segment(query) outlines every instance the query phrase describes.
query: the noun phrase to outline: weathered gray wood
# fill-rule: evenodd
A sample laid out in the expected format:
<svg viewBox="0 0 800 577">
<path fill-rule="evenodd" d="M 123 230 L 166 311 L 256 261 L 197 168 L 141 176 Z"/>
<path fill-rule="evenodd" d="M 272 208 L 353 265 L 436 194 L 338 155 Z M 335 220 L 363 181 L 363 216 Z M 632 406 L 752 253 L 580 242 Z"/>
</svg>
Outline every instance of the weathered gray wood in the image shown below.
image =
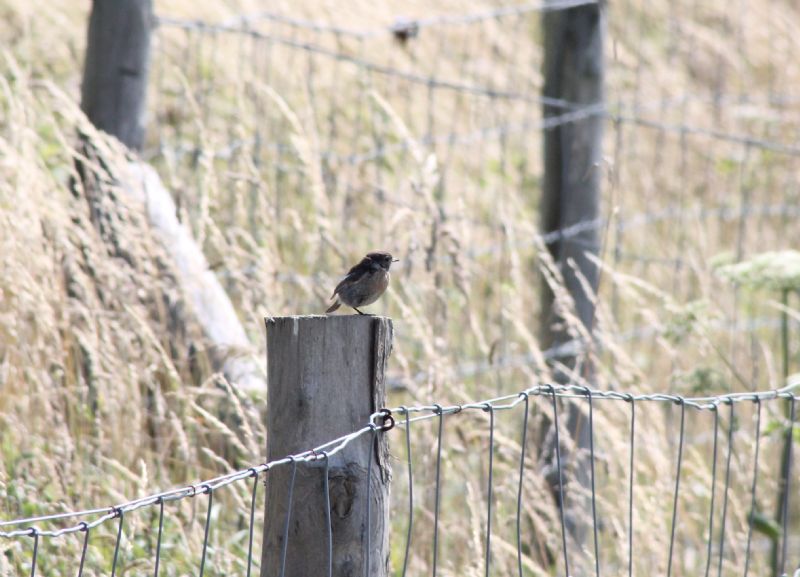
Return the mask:
<svg viewBox="0 0 800 577">
<path fill-rule="evenodd" d="M 600 218 L 604 113 L 599 110 L 595 114 L 546 130 L 544 134 L 544 177 L 541 210 L 543 234 Z M 563 10 L 548 11 L 543 15 L 544 37 L 544 97 L 568 103 L 570 107 L 544 105 L 545 118 L 561 116 L 577 108 L 591 107 L 599 109 L 604 101 L 604 6 L 600 3 Z M 547 247 L 562 274 L 565 287 L 574 301 L 576 316 L 590 335 L 594 321 L 594 307 L 575 271 L 569 264 L 571 261 L 595 293 L 598 287 L 599 271 L 586 255 L 599 255 L 600 240 L 599 229 L 593 228 L 575 236 L 558 240 Z M 559 347 L 573 339 L 555 304 L 554 294 L 547 282 L 542 282 L 542 304 L 541 341 L 545 348 Z M 564 505 L 567 525 L 580 550 L 593 548 L 588 539 L 591 533 L 590 500 L 576 491 L 570 491 Z M 591 482 L 588 459 L 580 459 L 580 452 L 567 451 L 562 445 L 562 458 L 565 485 L 572 479 L 587 490 Z M 589 428 L 584 414 L 573 404 L 568 412 L 566 426 L 576 446 L 588 454 Z M 557 359 L 570 369 L 576 368 L 576 357 L 564 357 Z M 591 365 L 587 362 L 581 367 L 583 378 L 591 382 Z M 571 375 L 555 370 L 554 377 L 561 382 L 571 381 Z M 554 493 L 558 492 L 558 479 L 552 479 Z"/>
<path fill-rule="evenodd" d="M 273 460 L 309 449 L 363 427 L 372 413 L 385 405 L 385 369 L 392 345 L 392 322 L 387 317 L 353 316 L 306 316 L 267 318 L 268 394 L 268 459 Z M 331 457 L 329 478 L 333 540 L 333 576 L 382 577 L 389 575 L 388 519 L 390 470 L 388 462 L 388 448 L 383 435 L 378 434 L 376 450 L 371 449 L 371 434 L 360 437 L 341 452 Z M 323 466 L 319 463 L 298 465 L 295 483 L 287 552 L 286 577 L 324 576 L 328 574 L 328 558 Z M 287 466 L 268 472 L 261 577 L 278 577 L 280 572 L 284 525 L 286 518 L 291 467 Z M 370 569 L 365 571 L 367 526 L 371 535 Z M 370 523 L 366 518 L 366 482 L 371 484 Z M 367 480 L 367 471 L 372 459 L 371 479 Z"/>
<path fill-rule="evenodd" d="M 140 150 L 144 141 L 145 119 L 145 107 L 150 56 L 150 40 L 152 25 L 152 0 L 94 0 L 90 19 L 81 98 L 81 108 L 96 127 L 115 136 L 131 149 Z"/>
<path fill-rule="evenodd" d="M 543 233 L 562 229 L 581 222 L 597 219 L 600 215 L 602 166 L 602 146 L 604 114 L 597 114 L 559 126 L 544 132 L 544 161 L 545 169 L 541 209 Z M 605 27 L 601 4 L 593 4 L 570 9 L 545 12 L 543 17 L 545 57 L 544 62 L 545 81 L 543 94 L 545 98 L 562 100 L 581 108 L 601 104 L 604 100 L 604 56 L 603 51 Z M 577 316 L 590 332 L 594 315 L 593 303 L 586 296 L 575 273 L 566 263 L 573 260 L 592 288 L 597 289 L 599 270 L 585 255 L 599 253 L 599 230 L 593 229 L 549 245 L 550 252 L 563 275 L 566 288 L 575 300 Z M 564 328 L 554 328 L 554 322 L 560 319 L 554 308 L 554 296 L 546 282 L 542 285 L 542 343 L 548 348 L 571 340 Z M 560 116 L 568 112 L 563 106 L 546 106 L 543 111 L 546 117 Z"/>
</svg>

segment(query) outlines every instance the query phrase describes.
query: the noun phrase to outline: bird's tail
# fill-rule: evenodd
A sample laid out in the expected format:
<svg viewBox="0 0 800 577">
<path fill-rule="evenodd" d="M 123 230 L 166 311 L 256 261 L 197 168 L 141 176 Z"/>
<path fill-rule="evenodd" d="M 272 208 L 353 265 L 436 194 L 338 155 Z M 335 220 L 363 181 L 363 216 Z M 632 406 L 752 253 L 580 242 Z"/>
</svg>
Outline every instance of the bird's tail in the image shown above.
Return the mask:
<svg viewBox="0 0 800 577">
<path fill-rule="evenodd" d="M 341 305 L 341 303 L 339 299 L 338 299 L 326 310 L 326 314 L 331 313 L 337 310 Z"/>
</svg>

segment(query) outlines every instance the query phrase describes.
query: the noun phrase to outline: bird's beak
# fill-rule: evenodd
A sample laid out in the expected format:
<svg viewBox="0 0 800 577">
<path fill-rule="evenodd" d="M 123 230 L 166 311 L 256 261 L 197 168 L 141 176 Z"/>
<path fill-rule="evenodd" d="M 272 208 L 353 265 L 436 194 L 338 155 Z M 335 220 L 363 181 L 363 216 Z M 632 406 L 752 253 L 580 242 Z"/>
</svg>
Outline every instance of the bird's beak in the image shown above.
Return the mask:
<svg viewBox="0 0 800 577">
<path fill-rule="evenodd" d="M 393 259 L 392 262 L 399 262 L 400 259 Z"/>
</svg>

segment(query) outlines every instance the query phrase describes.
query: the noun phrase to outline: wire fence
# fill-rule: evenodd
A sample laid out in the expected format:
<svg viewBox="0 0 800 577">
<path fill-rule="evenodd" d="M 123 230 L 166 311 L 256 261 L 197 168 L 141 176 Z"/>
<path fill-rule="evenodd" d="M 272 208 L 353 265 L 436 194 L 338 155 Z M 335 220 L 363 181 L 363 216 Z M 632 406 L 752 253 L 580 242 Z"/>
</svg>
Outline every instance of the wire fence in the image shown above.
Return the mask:
<svg viewBox="0 0 800 577">
<path fill-rule="evenodd" d="M 739 287 L 714 281 L 711 258 L 730 252 L 733 261 L 785 246 L 794 237 L 800 209 L 798 123 L 796 9 L 779 0 L 764 1 L 756 11 L 741 4 L 681 1 L 659 4 L 622 0 L 602 4 L 608 20 L 606 101 L 588 106 L 542 96 L 541 13 L 597 3 L 587 0 L 552 0 L 408 19 L 372 10 L 372 19 L 345 6 L 330 21 L 311 14 L 251 13 L 214 22 L 158 15 L 152 67 L 147 157 L 162 175 L 240 311 L 285 310 L 329 295 L 330 276 L 361 247 L 386 238 L 402 257 L 392 296 L 410 327 L 397 351 L 399 369 L 388 382 L 416 399 L 442 399 L 442 404 L 392 408 L 402 429 L 392 446 L 405 472 L 394 481 L 392 565 L 404 575 L 573 574 L 759 575 L 797 570 L 800 528 L 797 468 L 796 394 L 791 389 L 695 398 L 696 391 L 756 387 L 755 383 L 782 383 L 775 357 L 795 358 L 798 345 L 781 334 L 797 324 L 770 304 L 775 291 L 763 290 L 751 299 Z M 142 572 L 147 563 L 156 575 L 167 560 L 173 573 L 250 574 L 258 565 L 254 536 L 264 521 L 258 486 L 275 468 L 308 467 L 375 429 L 375 424 L 291 458 L 229 473 L 197 484 L 100 509 L 17 514 L 24 520 L 0 522 L 0 559 L 39 573 L 74 574 L 71 553 L 80 574 Z M 544 235 L 536 224 L 542 165 L 542 132 L 598 116 L 605 118 L 605 203 L 601 218 Z M 597 331 L 541 351 L 529 327 L 537 313 L 541 247 L 600 231 L 607 274 L 597 301 Z M 540 383 L 550 366 L 575 355 L 591 359 L 598 389 L 540 385 L 516 395 L 461 405 L 446 404 L 447 397 L 476 398 L 492 387 L 505 392 L 523 379 Z M 643 381 L 664 395 L 627 395 L 613 390 L 638 390 Z M 721 358 L 726 368 L 717 375 L 708 357 Z M 694 306 L 695 299 L 712 301 L 707 310 Z"/>
<path fill-rule="evenodd" d="M 109 562 L 101 556 L 86 554 L 111 536 L 111 576 L 149 563 L 154 574 L 173 574 L 161 543 L 174 541 L 163 530 L 173 503 L 208 496 L 198 574 L 224 574 L 215 563 L 223 553 L 221 544 L 208 547 L 211 530 L 232 533 L 234 526 L 215 527 L 214 500 L 225 493 L 222 489 L 252 482 L 249 501 L 240 512 L 246 520 L 246 553 L 242 552 L 241 573 L 248 575 L 258 566 L 258 487 L 275 469 L 292 467 L 292 481 L 287 498 L 291 508 L 304 506 L 290 497 L 297 469 L 330 459 L 359 437 L 380 431 L 391 436 L 399 468 L 390 519 L 394 535 L 393 560 L 395 574 L 449 574 L 454 571 L 527 575 L 706 574 L 714 566 L 718 575 L 778 574 L 791 575 L 800 568 L 800 503 L 796 498 L 797 418 L 795 384 L 778 390 L 695 397 L 596 390 L 581 386 L 541 384 L 513 394 L 470 403 L 402 406 L 376 412 L 362 428 L 310 450 L 187 486 L 102 508 L 58 513 L 0 522 L 0 543 L 28 541 L 30 576 L 34 576 L 47 558 L 41 550 L 45 539 L 52 539 L 49 554 L 63 561 L 68 557 L 62 536 L 82 536 L 79 553 L 73 561 L 79 577 L 109 570 L 103 566 L 88 567 L 87 560 Z M 128 551 L 124 562 L 119 554 L 128 525 L 149 510 L 155 511 L 148 550 Z M 650 419 L 664 421 L 671 446 L 656 469 L 651 469 L 655 440 Z M 577 407 L 583 412 L 588 430 L 588 450 L 578 451 L 570 439 L 576 435 L 572 415 Z M 474 524 L 474 535 L 456 547 L 458 524 Z M 319 522 L 327 525 L 329 556 L 333 539 L 329 512 L 320 511 Z M 475 436 L 468 451 L 460 450 L 455 439 L 467 432 Z M 91 537 L 116 520 L 116 530 L 102 537 Z M 325 543 L 290 544 L 287 531 L 284 546 L 325 547 Z M 394 415 L 399 429 L 392 433 L 387 414 Z M 617 431 L 607 430 L 613 419 L 624 426 Z M 422 433 L 425 426 L 432 426 L 433 439 Z M 285 520 L 265 520 L 270 523 L 289 522 L 291 510 Z M 614 446 L 614 438 L 624 439 L 623 447 Z M 767 510 L 778 512 L 772 521 Z M 539 517 L 550 508 L 550 518 Z"/>
<path fill-rule="evenodd" d="M 509 339 L 510 323 L 496 312 L 515 308 L 535 314 L 539 301 L 536 288 L 541 244 L 601 232 L 604 262 L 612 271 L 667 288 L 678 303 L 709 298 L 714 257 L 728 254 L 738 261 L 751 254 L 783 248 L 800 210 L 796 111 L 800 105 L 792 68 L 780 65 L 796 48 L 784 2 L 766 1 L 758 14 L 724 5 L 678 2 L 666 13 L 629 0 L 603 4 L 608 23 L 605 102 L 587 106 L 542 96 L 541 13 L 595 3 L 579 1 L 528 3 L 415 18 L 342 12 L 327 21 L 318 16 L 257 12 L 210 22 L 159 15 L 153 64 L 151 130 L 145 155 L 156 164 L 176 194 L 180 209 L 210 253 L 225 255 L 216 270 L 243 311 L 269 299 L 276 310 L 295 307 L 294 295 L 324 300 L 323 286 L 356 246 L 382 239 L 404 258 L 396 275 L 406 288 L 404 306 L 419 313 L 419 325 L 430 324 L 431 343 L 441 339 L 481 363 L 495 340 L 502 342 L 497 355 L 510 360 L 526 338 Z M 542 133 L 596 116 L 607 119 L 603 171 L 606 177 L 602 218 L 546 235 L 539 233 L 537 210 L 542 169 Z M 597 301 L 624 334 L 648 334 L 638 312 L 620 304 L 626 291 L 612 274 L 606 276 Z M 737 286 L 714 287 L 712 300 L 736 327 L 743 298 Z M 485 313 L 450 304 L 446 279 L 456 279 L 464 302 L 482 301 Z M 429 358 L 416 365 L 411 360 L 403 378 L 409 382 L 435 360 Z M 734 346 L 747 347 L 751 337 L 730 333 Z M 752 319 L 768 315 L 762 304 L 754 305 Z M 774 51 L 758 48 L 765 37 Z M 496 287 L 516 287 L 513 295 Z"/>
</svg>

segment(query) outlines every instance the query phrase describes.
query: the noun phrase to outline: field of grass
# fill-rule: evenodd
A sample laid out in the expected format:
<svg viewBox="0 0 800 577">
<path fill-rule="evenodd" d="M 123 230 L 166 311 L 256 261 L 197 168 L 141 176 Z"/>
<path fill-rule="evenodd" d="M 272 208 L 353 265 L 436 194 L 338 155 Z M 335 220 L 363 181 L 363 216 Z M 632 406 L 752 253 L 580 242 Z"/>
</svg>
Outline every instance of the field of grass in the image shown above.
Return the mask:
<svg viewBox="0 0 800 577">
<path fill-rule="evenodd" d="M 396 339 L 391 365 L 390 405 L 460 402 L 513 393 L 551 378 L 553 367 L 539 344 L 540 269 L 548 263 L 538 217 L 541 174 L 541 30 L 537 11 L 466 22 L 432 21 L 404 43 L 385 31 L 396 18 L 477 15 L 493 6 L 454 0 L 406 3 L 332 3 L 186 2 L 156 1 L 157 15 L 220 24 L 217 29 L 164 20 L 154 36 L 145 158 L 156 167 L 234 304 L 259 359 L 264 357 L 263 317 L 322 312 L 338 276 L 368 249 L 387 249 L 400 258 L 389 294 L 371 309 L 394 318 Z M 72 193 L 78 129 L 89 131 L 78 104 L 88 3 L 56 2 L 46 10 L 18 0 L 0 0 L 0 395 L 0 520 L 102 506 L 262 462 L 265 453 L 264 402 L 211 373 L 203 351 L 207 346 L 176 280 L 175 267 L 149 231 L 143 208 L 124 201 L 111 177 L 94 203 Z M 799 247 L 800 9 L 789 1 L 722 2 L 614 0 L 608 4 L 607 103 L 604 173 L 602 277 L 597 303 L 595 342 L 580 358 L 594 367 L 594 388 L 699 395 L 779 388 L 785 384 L 783 356 L 797 372 L 800 273 L 785 252 L 733 279 L 720 266 Z M 446 426 L 440 575 L 482 575 L 486 504 L 487 416 L 452 416 Z M 634 565 L 636 575 L 666 573 L 680 410 L 676 405 L 637 406 Z M 594 407 L 600 549 L 605 575 L 627 575 L 628 404 L 607 401 Z M 525 572 L 531 576 L 561 571 L 558 509 L 552 497 L 548 400 L 532 399 L 529 443 L 524 492 Z M 749 523 L 756 410 L 748 403 L 720 408 L 714 551 L 718 553 L 727 438 L 733 439 L 723 575 L 741 575 Z M 696 575 L 706 568 L 714 415 L 689 411 L 686 415 L 686 442 L 673 575 Z M 495 439 L 493 574 L 516 572 L 515 516 L 521 413 L 499 414 Z M 244 574 L 250 486 L 241 483 L 216 496 L 207 575 Z M 751 575 L 767 575 L 785 402 L 764 403 L 757 511 L 764 516 L 754 536 Z M 416 511 L 409 575 L 429 572 L 436 427 L 430 420 L 413 428 Z M 197 574 L 206 506 L 200 497 L 172 505 L 165 520 L 163 575 Z M 157 510 L 126 517 L 117 575 L 151 572 Z M 36 570 L 45 575 L 75 575 L 81 535 L 42 541 Z M 395 461 L 393 568 L 402 568 L 407 490 L 400 430 L 390 440 Z M 85 575 L 109 574 L 117 524 L 112 521 L 93 532 Z M 31 539 L 0 541 L 0 576 L 30 572 Z M 592 574 L 595 552 L 589 539 L 570 539 L 574 575 Z M 566 506 L 577 525 L 587 518 L 584 489 L 571 485 Z M 793 499 L 790 563 L 799 564 L 800 499 Z M 97 134 L 110 173 L 124 162 L 124 150 Z M 315 28 L 255 13 L 264 11 L 341 28 Z M 792 319 L 786 340 L 779 330 L 782 310 Z M 575 451 L 570 467 L 585 467 L 587 455 Z M 110 215 L 100 223 L 92 218 L 98 205 Z M 556 289 L 565 311 L 570 298 Z"/>
</svg>

